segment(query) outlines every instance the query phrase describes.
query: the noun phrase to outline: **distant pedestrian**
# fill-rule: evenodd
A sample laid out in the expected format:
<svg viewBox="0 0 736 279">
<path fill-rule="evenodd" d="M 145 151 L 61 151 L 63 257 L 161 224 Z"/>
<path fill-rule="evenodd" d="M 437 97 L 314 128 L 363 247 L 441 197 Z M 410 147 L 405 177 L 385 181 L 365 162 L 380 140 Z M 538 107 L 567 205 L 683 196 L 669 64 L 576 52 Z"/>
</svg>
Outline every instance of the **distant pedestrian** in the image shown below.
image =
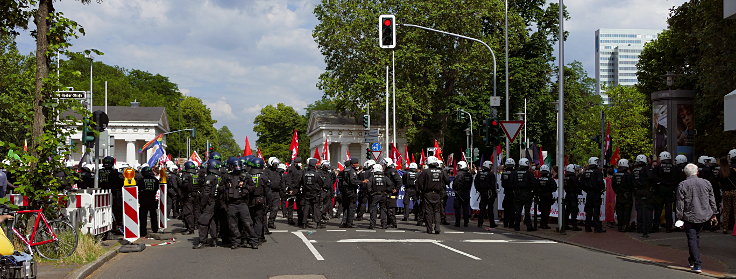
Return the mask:
<svg viewBox="0 0 736 279">
<path fill-rule="evenodd" d="M 8 178 L 6 174 L 4 169 L 0 169 L 0 198 L 4 197 L 6 195 L 7 189 L 8 187 L 12 188 L 16 187 L 8 181 Z"/>
<path fill-rule="evenodd" d="M 677 191 L 676 202 L 676 218 L 685 224 L 677 223 L 684 228 L 688 239 L 689 255 L 688 261 L 693 272 L 701 273 L 701 266 L 699 246 L 699 234 L 703 227 L 708 222 L 717 223 L 716 215 L 717 211 L 713 190 L 710 182 L 705 179 L 697 177 L 698 171 L 698 167 L 693 164 L 688 164 L 684 169 L 687 179 L 679 184 Z"/>
</svg>

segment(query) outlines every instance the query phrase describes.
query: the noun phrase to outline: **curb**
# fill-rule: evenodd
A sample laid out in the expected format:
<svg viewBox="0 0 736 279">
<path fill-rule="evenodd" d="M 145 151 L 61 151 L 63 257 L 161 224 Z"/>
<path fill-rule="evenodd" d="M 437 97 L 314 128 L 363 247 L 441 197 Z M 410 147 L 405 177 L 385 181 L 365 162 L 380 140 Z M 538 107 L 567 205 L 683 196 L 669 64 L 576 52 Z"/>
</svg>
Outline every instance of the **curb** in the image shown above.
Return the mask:
<svg viewBox="0 0 736 279">
<path fill-rule="evenodd" d="M 90 275 L 105 263 L 114 257 L 118 253 L 118 249 L 114 249 L 107 252 L 93 262 L 89 263 L 74 271 L 64 278 L 68 279 L 84 279 Z"/>
<path fill-rule="evenodd" d="M 635 262 L 650 264 L 670 269 L 692 273 L 690 270 L 684 267 L 670 265 L 663 263 L 648 260 L 623 254 L 615 252 L 576 243 L 569 241 L 546 236 L 534 234 L 528 232 L 511 230 L 504 228 L 497 228 L 495 229 L 519 234 L 523 235 L 530 236 L 553 241 L 586 249 L 607 254 L 613 255 L 630 261 Z M 716 274 L 705 272 L 699 273 L 699 275 L 715 278 L 736 278 L 736 275 L 727 273 L 720 274 Z"/>
</svg>

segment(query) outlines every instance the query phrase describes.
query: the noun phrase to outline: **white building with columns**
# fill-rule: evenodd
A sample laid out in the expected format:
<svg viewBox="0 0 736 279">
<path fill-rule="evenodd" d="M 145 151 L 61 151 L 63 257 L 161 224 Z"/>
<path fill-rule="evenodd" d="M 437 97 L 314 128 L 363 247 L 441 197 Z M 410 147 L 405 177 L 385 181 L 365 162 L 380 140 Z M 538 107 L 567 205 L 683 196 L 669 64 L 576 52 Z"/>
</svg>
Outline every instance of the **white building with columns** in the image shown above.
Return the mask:
<svg viewBox="0 0 736 279">
<path fill-rule="evenodd" d="M 319 148 L 320 155 L 323 151 L 324 142 L 326 137 L 329 145 L 330 159 L 331 166 L 337 166 L 338 162 L 342 163 L 347 160 L 346 154 L 348 151 L 353 158 L 359 158 L 361 165 L 366 159 L 366 149 L 369 148 L 371 143 L 364 143 L 365 133 L 362 122 L 357 120 L 352 114 L 326 110 L 324 111 L 315 111 L 311 112 L 308 122 L 307 134 L 310 139 L 310 157 L 314 152 L 315 148 Z M 373 125 L 383 123 L 386 121 L 383 119 L 373 119 L 370 128 L 379 130 L 378 141 L 382 146 L 383 152 L 381 157 L 387 157 L 385 142 L 385 125 Z M 402 154 L 406 143 L 405 130 L 396 130 L 396 136 L 397 146 Z"/>
<path fill-rule="evenodd" d="M 109 120 L 107 131 L 110 137 L 111 141 L 110 147 L 100 149 L 100 158 L 109 155 L 115 157 L 118 166 L 126 164 L 133 166 L 141 165 L 147 162 L 152 155 L 154 149 L 149 149 L 145 152 L 139 153 L 140 148 L 158 135 L 169 131 L 169 124 L 167 115 L 164 107 L 141 107 L 136 104 L 129 106 L 107 106 L 107 113 Z M 78 129 L 70 136 L 76 147 L 71 159 L 78 162 L 84 153 L 84 149 L 81 142 L 81 132 Z M 93 111 L 100 110 L 105 112 L 105 106 L 94 106 Z M 166 138 L 164 135 L 163 140 L 163 145 L 166 146 Z"/>
</svg>

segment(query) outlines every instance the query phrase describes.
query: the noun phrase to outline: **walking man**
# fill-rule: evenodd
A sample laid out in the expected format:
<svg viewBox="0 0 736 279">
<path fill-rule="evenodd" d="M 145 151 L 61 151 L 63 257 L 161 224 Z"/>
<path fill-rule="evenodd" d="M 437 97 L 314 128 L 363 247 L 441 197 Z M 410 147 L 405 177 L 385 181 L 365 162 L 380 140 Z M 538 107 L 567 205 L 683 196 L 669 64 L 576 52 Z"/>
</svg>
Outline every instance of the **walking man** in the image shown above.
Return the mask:
<svg viewBox="0 0 736 279">
<path fill-rule="evenodd" d="M 688 261 L 693 272 L 701 273 L 701 266 L 699 246 L 699 234 L 703 227 L 708 222 L 712 222 L 714 226 L 717 221 L 716 217 L 717 209 L 714 197 L 714 193 L 710 182 L 705 179 L 697 177 L 698 171 L 698 167 L 693 164 L 688 164 L 684 169 L 687 179 L 679 184 L 677 191 L 676 202 L 676 216 L 678 220 L 677 225 L 682 225 L 686 233 L 688 239 L 689 255 Z"/>
</svg>

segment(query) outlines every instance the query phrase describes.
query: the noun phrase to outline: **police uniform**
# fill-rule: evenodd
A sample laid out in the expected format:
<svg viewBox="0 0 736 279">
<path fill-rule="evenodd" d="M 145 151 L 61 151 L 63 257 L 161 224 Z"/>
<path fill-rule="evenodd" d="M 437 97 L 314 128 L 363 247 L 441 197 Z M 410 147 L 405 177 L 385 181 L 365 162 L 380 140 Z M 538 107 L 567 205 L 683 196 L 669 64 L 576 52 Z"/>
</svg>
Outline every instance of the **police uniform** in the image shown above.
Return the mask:
<svg viewBox="0 0 736 279">
<path fill-rule="evenodd" d="M 504 227 L 516 227 L 514 211 L 515 212 L 514 204 L 515 194 L 514 196 L 515 180 L 516 176 L 512 166 L 507 165 L 504 170 L 501 176 L 501 180 L 504 193 L 504 198 L 502 202 L 502 206 L 504 210 L 504 214 L 503 221 Z"/>
<path fill-rule="evenodd" d="M 300 205 L 303 211 L 302 213 L 301 226 L 303 228 L 308 228 L 308 218 L 311 212 L 318 228 L 322 227 L 322 219 L 320 215 L 320 204 L 321 206 L 320 196 L 322 191 L 325 186 L 324 181 L 313 166 L 309 166 L 304 172 L 299 182 L 299 187 L 301 190 L 301 196 L 302 196 Z"/>
<path fill-rule="evenodd" d="M 376 224 L 376 219 L 377 211 L 380 210 L 381 224 L 381 229 L 386 229 L 388 221 L 388 196 L 392 193 L 393 183 L 383 172 L 373 172 L 368 184 L 368 190 L 371 195 L 370 199 L 371 203 L 369 207 L 370 209 L 370 229 L 374 228 Z"/>
<path fill-rule="evenodd" d="M 150 217 L 151 229 L 153 233 L 158 233 L 158 215 L 157 211 L 158 207 L 158 203 L 156 199 L 156 194 L 159 188 L 159 180 L 151 173 L 144 173 L 141 185 L 138 192 L 140 205 L 139 213 L 140 231 L 141 236 L 147 236 L 147 217 Z"/>
<path fill-rule="evenodd" d="M 554 203 L 554 199 L 553 194 L 557 189 L 557 185 L 556 181 L 552 178 L 548 172 L 542 172 L 541 178 L 538 178 L 538 186 L 534 193 L 538 200 L 538 205 L 540 213 L 540 228 L 545 229 L 550 229 L 549 225 L 548 227 L 551 207 Z"/>
<path fill-rule="evenodd" d="M 617 224 L 619 232 L 630 231 L 630 219 L 632 211 L 633 202 L 634 178 L 627 168 L 619 168 L 617 173 L 614 174 L 612 180 L 612 187 L 616 195 L 616 213 L 618 220 Z"/>
<path fill-rule="evenodd" d="M 445 192 L 445 187 L 448 183 L 449 179 L 443 171 L 435 166 L 430 166 L 430 168 L 423 170 L 417 179 L 417 186 L 422 194 L 422 202 L 426 224 L 427 233 L 440 233 L 440 223 L 439 225 L 441 211 L 443 211 L 442 197 L 442 193 Z"/>
<path fill-rule="evenodd" d="M 518 231 L 522 221 L 521 216 L 524 215 L 523 221 L 529 231 L 533 230 L 531 223 L 531 209 L 533 198 L 533 191 L 536 187 L 537 181 L 533 174 L 528 169 L 528 167 L 521 167 L 520 169 L 514 172 L 514 186 L 513 191 L 515 212 L 514 213 L 514 229 Z"/>
<path fill-rule="evenodd" d="M 494 201 L 497 197 L 496 180 L 496 176 L 491 169 L 483 167 L 475 177 L 475 185 L 476 189 L 479 193 L 480 199 L 479 203 L 480 213 L 478 219 L 478 227 L 482 227 L 485 219 L 489 219 L 491 228 L 496 227 L 494 216 Z"/>
<path fill-rule="evenodd" d="M 228 219 L 228 227 L 230 231 L 230 236 L 231 248 L 236 248 L 247 244 L 256 249 L 258 246 L 258 240 L 253 229 L 253 223 L 249 209 L 248 203 L 249 199 L 247 185 L 239 171 L 234 173 L 226 175 L 225 188 Z"/>
<path fill-rule="evenodd" d="M 455 194 L 453 206 L 455 215 L 455 226 L 459 228 L 462 217 L 464 226 L 467 227 L 470 219 L 470 192 L 472 188 L 473 176 L 466 170 L 461 170 L 458 171 L 453 182 L 452 188 Z"/>
<path fill-rule="evenodd" d="M 404 193 L 403 200 L 404 212 L 403 221 L 407 221 L 410 213 L 413 212 L 415 216 L 415 221 L 419 220 L 418 219 L 419 211 L 419 198 L 417 192 L 416 181 L 419 173 L 415 170 L 409 169 L 402 178 L 404 187 Z M 410 203 L 413 201 L 412 209 L 409 211 Z"/>
<path fill-rule="evenodd" d="M 602 199 L 602 195 L 605 190 L 605 185 L 603 179 L 603 173 L 598 169 L 596 165 L 592 165 L 583 172 L 581 179 L 583 189 L 586 193 L 586 201 L 585 206 L 586 220 L 585 227 L 587 232 L 591 232 L 594 228 L 596 232 L 604 232 L 600 218 Z"/>
</svg>

